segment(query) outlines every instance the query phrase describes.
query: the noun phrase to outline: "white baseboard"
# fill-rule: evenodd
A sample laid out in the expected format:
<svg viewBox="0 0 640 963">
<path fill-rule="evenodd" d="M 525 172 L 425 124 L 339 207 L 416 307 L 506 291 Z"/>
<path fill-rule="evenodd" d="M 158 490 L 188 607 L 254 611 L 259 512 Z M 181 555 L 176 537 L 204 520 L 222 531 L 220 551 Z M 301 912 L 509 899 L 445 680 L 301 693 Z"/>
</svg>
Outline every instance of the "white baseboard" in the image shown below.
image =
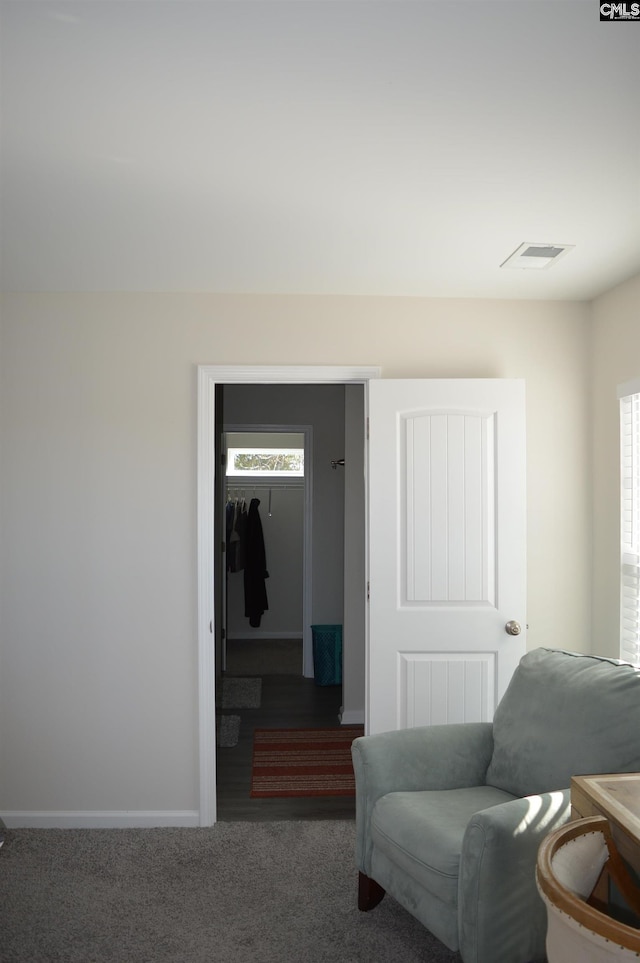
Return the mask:
<svg viewBox="0 0 640 963">
<path fill-rule="evenodd" d="M 283 632 L 271 631 L 266 632 L 264 631 L 253 632 L 249 635 L 246 633 L 229 633 L 226 638 L 230 641 L 238 640 L 245 641 L 279 639 L 293 639 L 301 641 L 303 634 L 302 629 L 298 631 Z"/>
<path fill-rule="evenodd" d="M 340 718 L 341 725 L 364 725 L 364 709 L 360 710 L 350 710 L 342 712 Z"/>
<path fill-rule="evenodd" d="M 197 827 L 201 824 L 199 811 L 53 811 L 49 812 L 27 811 L 0 811 L 0 820 L 8 829 L 19 828 L 50 828 L 75 829 L 118 828 Z"/>
</svg>

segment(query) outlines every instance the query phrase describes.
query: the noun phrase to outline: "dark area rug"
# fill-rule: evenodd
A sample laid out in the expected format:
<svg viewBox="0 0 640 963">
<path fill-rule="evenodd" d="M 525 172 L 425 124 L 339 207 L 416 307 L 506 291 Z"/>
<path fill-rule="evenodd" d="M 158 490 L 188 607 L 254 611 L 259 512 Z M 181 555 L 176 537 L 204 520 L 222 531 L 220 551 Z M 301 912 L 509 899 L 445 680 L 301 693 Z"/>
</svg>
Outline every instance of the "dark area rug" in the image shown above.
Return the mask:
<svg viewBox="0 0 640 963">
<path fill-rule="evenodd" d="M 355 796 L 355 782 L 351 754 L 351 744 L 355 738 L 362 735 L 364 730 L 362 726 L 347 727 L 288 729 L 256 729 L 254 733 L 251 798 L 335 796 Z"/>
<path fill-rule="evenodd" d="M 259 708 L 261 704 L 262 678 L 224 676 L 222 683 L 222 689 L 221 708 L 225 709 L 240 708 Z"/>
<path fill-rule="evenodd" d="M 241 718 L 237 715 L 218 715 L 216 718 L 216 745 L 221 748 L 234 748 L 238 743 L 239 739 Z"/>
</svg>

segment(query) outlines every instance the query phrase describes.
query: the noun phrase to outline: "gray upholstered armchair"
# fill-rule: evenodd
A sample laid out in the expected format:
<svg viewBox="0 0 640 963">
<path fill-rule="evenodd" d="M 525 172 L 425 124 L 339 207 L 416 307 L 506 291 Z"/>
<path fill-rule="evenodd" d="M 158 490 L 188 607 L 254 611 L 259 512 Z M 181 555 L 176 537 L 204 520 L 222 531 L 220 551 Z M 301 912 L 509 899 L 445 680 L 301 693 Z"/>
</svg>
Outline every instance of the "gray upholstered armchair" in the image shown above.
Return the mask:
<svg viewBox="0 0 640 963">
<path fill-rule="evenodd" d="M 536 963 L 545 959 L 546 914 L 535 884 L 536 853 L 542 838 L 570 818 L 569 784 L 573 774 L 640 770 L 640 673 L 631 666 L 606 659 L 540 648 L 523 657 L 491 723 L 465 724 L 415 728 L 355 739 L 352 749 L 356 781 L 357 864 L 360 871 L 359 908 L 372 909 L 387 891 L 450 949 L 459 950 L 464 963 Z"/>
</svg>

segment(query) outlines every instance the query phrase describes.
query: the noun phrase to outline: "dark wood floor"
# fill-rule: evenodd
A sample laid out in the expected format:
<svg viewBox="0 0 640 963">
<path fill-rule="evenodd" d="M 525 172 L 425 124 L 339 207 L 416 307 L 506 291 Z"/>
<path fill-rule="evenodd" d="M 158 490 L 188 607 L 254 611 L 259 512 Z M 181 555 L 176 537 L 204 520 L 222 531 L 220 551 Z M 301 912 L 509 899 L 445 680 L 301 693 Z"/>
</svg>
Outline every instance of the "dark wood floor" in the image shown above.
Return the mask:
<svg viewBox="0 0 640 963">
<path fill-rule="evenodd" d="M 218 819 L 222 821 L 246 821 L 338 819 L 355 818 L 355 799 L 351 797 L 322 797 L 279 799 L 250 799 L 250 789 L 253 746 L 253 733 L 255 728 L 290 728 L 338 726 L 342 694 L 341 686 L 316 686 L 312 680 L 291 674 L 263 674 L 262 679 L 262 694 L 261 707 L 256 709 L 230 709 L 224 711 L 239 715 L 241 719 L 239 744 L 235 747 L 217 749 L 217 787 Z"/>
</svg>

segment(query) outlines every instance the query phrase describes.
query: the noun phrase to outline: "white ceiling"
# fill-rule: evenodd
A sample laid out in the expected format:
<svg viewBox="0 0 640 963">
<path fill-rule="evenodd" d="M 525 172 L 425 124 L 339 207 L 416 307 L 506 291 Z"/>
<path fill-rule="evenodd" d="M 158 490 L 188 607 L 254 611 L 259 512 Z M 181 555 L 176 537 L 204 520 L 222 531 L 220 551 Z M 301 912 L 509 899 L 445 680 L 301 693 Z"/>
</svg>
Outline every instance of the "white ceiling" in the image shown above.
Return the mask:
<svg viewBox="0 0 640 963">
<path fill-rule="evenodd" d="M 589 299 L 640 270 L 640 25 L 599 21 L 599 0 L 433 0 L 320 0 L 75 0 L 2 0 L 1 9 L 2 288 L 25 291 L 197 291 Z M 498 267 L 523 241 L 575 245 L 574 249 L 547 271 L 506 270 Z"/>
</svg>

